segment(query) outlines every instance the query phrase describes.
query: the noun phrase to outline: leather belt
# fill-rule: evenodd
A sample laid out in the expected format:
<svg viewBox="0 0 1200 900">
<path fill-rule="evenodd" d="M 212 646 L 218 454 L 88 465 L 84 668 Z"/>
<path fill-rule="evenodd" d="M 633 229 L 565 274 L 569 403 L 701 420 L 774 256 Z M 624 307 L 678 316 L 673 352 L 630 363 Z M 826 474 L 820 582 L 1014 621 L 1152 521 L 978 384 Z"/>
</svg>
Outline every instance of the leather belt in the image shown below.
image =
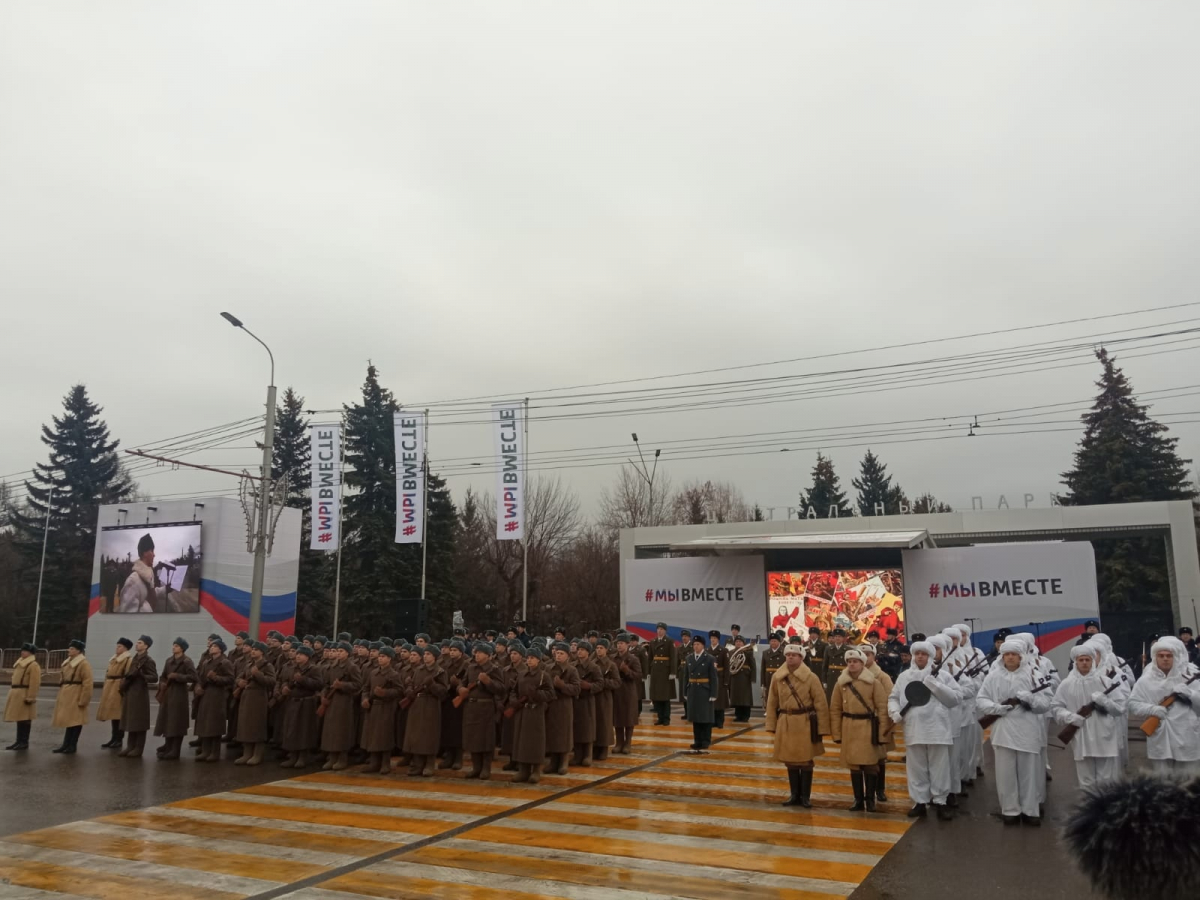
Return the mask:
<svg viewBox="0 0 1200 900">
<path fill-rule="evenodd" d="M 698 684 L 709 684 L 709 679 L 705 678 L 702 679 L 698 678 L 689 678 L 689 683 Z"/>
<path fill-rule="evenodd" d="M 106 680 L 123 680 L 125 676 L 123 675 L 119 675 L 115 676 L 106 676 Z"/>
<path fill-rule="evenodd" d="M 841 717 L 857 720 L 868 720 L 874 718 L 874 716 L 870 714 L 858 714 L 843 712 Z"/>
</svg>

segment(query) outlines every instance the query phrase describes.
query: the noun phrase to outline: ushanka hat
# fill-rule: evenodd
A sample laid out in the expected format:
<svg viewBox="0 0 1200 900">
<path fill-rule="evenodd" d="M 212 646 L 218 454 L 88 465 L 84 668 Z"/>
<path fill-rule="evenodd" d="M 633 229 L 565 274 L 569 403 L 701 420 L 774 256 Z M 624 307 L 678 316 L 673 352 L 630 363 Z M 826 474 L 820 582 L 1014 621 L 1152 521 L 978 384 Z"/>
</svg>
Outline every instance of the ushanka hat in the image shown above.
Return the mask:
<svg viewBox="0 0 1200 900">
<path fill-rule="evenodd" d="M 179 646 L 182 650 L 186 652 L 189 647 L 189 643 L 182 637 L 177 637 L 172 641 L 173 645 Z"/>
<path fill-rule="evenodd" d="M 153 638 L 147 635 L 143 634 L 139 638 L 138 640 L 145 644 L 149 649 L 153 644 Z"/>
<path fill-rule="evenodd" d="M 784 649 L 784 656 L 794 655 L 798 655 L 802 657 L 805 655 L 803 647 L 797 644 L 789 644 Z"/>
<path fill-rule="evenodd" d="M 78 639 L 74 639 L 69 642 L 69 647 L 76 649 L 82 652 L 86 649 L 86 645 L 84 641 Z"/>
<path fill-rule="evenodd" d="M 127 650 L 132 649 L 133 645 L 133 641 L 126 637 L 122 637 L 118 639 L 117 644 L 124 646 Z"/>
<path fill-rule="evenodd" d="M 439 646 L 432 644 L 430 644 L 422 649 L 422 654 L 431 654 L 435 660 L 439 658 L 441 652 Z"/>
</svg>

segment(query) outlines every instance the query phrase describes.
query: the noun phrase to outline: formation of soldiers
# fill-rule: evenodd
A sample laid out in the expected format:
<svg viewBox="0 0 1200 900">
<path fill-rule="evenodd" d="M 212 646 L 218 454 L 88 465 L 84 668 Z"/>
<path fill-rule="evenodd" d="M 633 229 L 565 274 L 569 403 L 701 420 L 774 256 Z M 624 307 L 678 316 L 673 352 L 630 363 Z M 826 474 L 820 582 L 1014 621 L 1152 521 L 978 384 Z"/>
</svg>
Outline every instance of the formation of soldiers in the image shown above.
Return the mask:
<svg viewBox="0 0 1200 900">
<path fill-rule="evenodd" d="M 220 762 L 224 743 L 242 751 L 235 765 L 258 766 L 272 751 L 286 768 L 304 768 L 319 759 L 325 769 L 342 770 L 352 762 L 368 762 L 366 772 L 389 773 L 395 753 L 412 776 L 433 776 L 436 767 L 460 771 L 470 756 L 469 778 L 489 779 L 497 749 L 518 781 L 538 782 L 543 769 L 559 774 L 612 754 L 629 754 L 644 692 L 642 658 L 635 637 L 621 632 L 611 639 L 595 633 L 574 641 L 491 637 L 468 646 L 460 636 L 435 643 L 424 633 L 409 641 L 351 639 L 351 635 L 294 637 L 272 631 L 265 642 L 253 641 L 242 631 L 229 649 L 219 635 L 211 635 L 197 662 L 190 657 L 188 641 L 177 637 L 160 672 L 150 653 L 152 638 L 120 639 L 106 669 L 98 719 L 112 722 L 112 737 L 103 746 L 130 758 L 142 757 L 150 728 L 150 692 L 156 692 L 158 707 L 152 733 L 164 741 L 156 750 L 159 760 L 177 760 L 190 732 L 199 762 Z M 74 641 L 56 706 L 55 723 L 68 728 L 61 752 L 73 753 L 94 689 L 82 642 Z M 24 646 L 6 705 L 6 721 L 18 722 L 18 740 L 7 749 L 26 750 L 41 680 L 34 646 Z M 71 722 L 61 722 L 60 710 L 73 710 Z"/>
</svg>

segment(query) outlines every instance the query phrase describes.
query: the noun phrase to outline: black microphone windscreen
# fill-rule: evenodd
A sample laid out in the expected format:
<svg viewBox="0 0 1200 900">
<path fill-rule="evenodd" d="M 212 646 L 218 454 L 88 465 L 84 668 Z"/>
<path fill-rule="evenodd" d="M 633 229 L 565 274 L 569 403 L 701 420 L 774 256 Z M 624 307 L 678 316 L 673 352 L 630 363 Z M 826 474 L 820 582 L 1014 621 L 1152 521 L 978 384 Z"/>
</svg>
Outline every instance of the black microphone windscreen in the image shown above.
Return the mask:
<svg viewBox="0 0 1200 900">
<path fill-rule="evenodd" d="M 1200 878 L 1200 779 L 1184 782 L 1140 776 L 1128 780 L 1103 784 L 1086 791 L 1083 800 L 1069 818 L 1064 835 L 1067 846 L 1094 888 L 1113 900 L 1193 900 Z"/>
</svg>

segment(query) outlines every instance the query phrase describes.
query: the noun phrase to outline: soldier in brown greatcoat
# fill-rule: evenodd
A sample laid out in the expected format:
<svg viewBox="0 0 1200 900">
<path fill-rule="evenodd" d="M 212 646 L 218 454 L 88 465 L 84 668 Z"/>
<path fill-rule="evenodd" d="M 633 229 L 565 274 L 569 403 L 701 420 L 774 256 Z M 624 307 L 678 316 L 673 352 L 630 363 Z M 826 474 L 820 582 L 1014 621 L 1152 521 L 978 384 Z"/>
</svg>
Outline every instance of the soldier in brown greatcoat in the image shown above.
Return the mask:
<svg viewBox="0 0 1200 900">
<path fill-rule="evenodd" d="M 72 755 L 76 752 L 79 735 L 88 718 L 88 711 L 93 691 L 93 671 L 83 652 L 86 646 L 82 640 L 71 640 L 68 650 L 68 658 L 61 668 L 61 677 L 51 726 L 65 728 L 63 743 L 52 752 Z"/>
<path fill-rule="evenodd" d="M 118 640 L 114 654 L 108 662 L 97 715 L 97 721 L 111 721 L 112 734 L 110 740 L 101 746 L 105 748 L 120 749 L 124 736 L 120 726 L 121 708 L 120 686 L 133 655 L 133 642 L 124 636 Z"/>
<path fill-rule="evenodd" d="M 378 651 L 376 664 L 362 667 L 363 687 L 361 698 L 361 706 L 364 711 L 361 748 L 370 755 L 370 762 L 363 771 L 369 773 L 389 774 L 391 770 L 391 756 L 395 740 L 395 716 L 403 686 L 401 674 L 394 667 L 395 652 L 393 648 L 381 646 Z"/>
<path fill-rule="evenodd" d="M 574 757 L 571 764 L 590 768 L 593 747 L 596 742 L 597 732 L 597 716 L 596 709 L 597 697 L 604 692 L 603 677 L 598 666 L 592 658 L 595 649 L 592 644 L 585 640 L 578 643 L 574 665 L 580 679 L 580 693 L 574 702 L 573 722 L 574 734 Z"/>
<path fill-rule="evenodd" d="M 281 686 L 284 704 L 281 746 L 289 755 L 281 764 L 284 768 L 305 768 L 308 764 L 308 753 L 319 744 L 321 719 L 316 715 L 324 682 L 318 669 L 312 662 L 313 651 L 310 646 L 297 648 L 295 661 L 289 681 Z"/>
<path fill-rule="evenodd" d="M 448 679 L 448 691 L 442 702 L 440 746 L 443 757 L 438 767 L 461 771 L 463 748 L 463 719 L 464 711 L 461 704 L 456 706 L 453 701 L 458 695 L 459 688 L 465 685 L 466 671 L 468 662 L 465 656 L 466 646 L 459 640 L 454 640 L 441 658 L 442 667 Z"/>
<path fill-rule="evenodd" d="M 595 697 L 596 725 L 596 735 L 594 745 L 594 759 L 601 761 L 608 759 L 610 750 L 615 743 L 613 710 L 615 693 L 620 690 L 622 685 L 621 677 L 616 663 L 609 655 L 610 641 L 605 638 L 599 638 L 594 646 L 595 654 L 595 662 L 602 678 L 602 690 Z"/>
<path fill-rule="evenodd" d="M 275 669 L 266 656 L 267 647 L 263 642 L 252 642 L 249 663 L 242 676 L 235 684 L 240 691 L 237 742 L 242 745 L 242 756 L 235 760 L 235 765 L 257 766 L 262 762 L 269 734 L 268 720 L 269 712 L 269 701 L 275 685 Z"/>
<path fill-rule="evenodd" d="M 320 748 L 328 755 L 323 769 L 342 770 L 348 766 L 348 753 L 356 742 L 355 721 L 356 700 L 361 691 L 357 667 L 349 661 L 350 645 L 347 641 L 331 646 L 330 662 L 324 667 L 325 689 L 319 715 L 323 715 L 323 721 Z"/>
<path fill-rule="evenodd" d="M 550 703 L 547 713 L 546 740 L 549 763 L 546 774 L 568 774 L 568 756 L 574 749 L 574 727 L 573 722 L 574 702 L 581 692 L 579 673 L 571 663 L 569 645 L 563 641 L 552 644 L 553 661 L 547 668 L 555 690 L 555 699 Z"/>
<path fill-rule="evenodd" d="M 201 743 L 197 762 L 218 762 L 221 757 L 221 738 L 225 731 L 229 698 L 235 679 L 233 663 L 225 656 L 226 645 L 219 637 L 210 643 L 196 671 L 196 683 L 193 692 L 197 700 L 195 732 Z"/>
<path fill-rule="evenodd" d="M 615 660 L 621 679 L 621 688 L 614 693 L 613 718 L 616 735 L 614 753 L 621 755 L 629 755 L 634 729 L 637 725 L 640 709 L 639 694 L 642 684 L 642 672 L 640 663 L 635 653 L 630 650 L 630 635 L 623 632 L 616 636 L 617 654 Z"/>
<path fill-rule="evenodd" d="M 172 644 L 172 655 L 164 664 L 158 687 L 158 711 L 154 735 L 164 737 L 165 741 L 156 754 L 160 760 L 178 760 L 182 741 L 190 726 L 190 709 L 189 698 L 196 679 L 196 671 L 193 661 L 185 654 L 189 643 L 181 637 L 177 637 Z"/>
<path fill-rule="evenodd" d="M 235 637 L 233 649 L 228 653 L 228 657 L 234 668 L 235 679 L 242 677 L 250 657 L 249 637 L 247 631 L 239 631 Z M 228 723 L 228 730 L 224 739 L 225 743 L 236 744 L 236 734 L 238 718 L 238 712 L 239 692 L 231 690 L 227 713 Z"/>
<path fill-rule="evenodd" d="M 508 645 L 509 667 L 505 672 L 506 682 L 510 692 L 514 686 L 518 675 L 518 670 L 527 668 L 527 652 L 524 644 L 517 640 L 510 640 Z M 507 714 L 507 706 L 502 719 L 501 742 L 501 753 L 509 757 L 509 761 L 503 767 L 504 771 L 519 771 L 519 765 L 513 755 L 513 740 L 515 724 L 515 716 Z"/>
<path fill-rule="evenodd" d="M 514 666 L 509 700 L 505 715 L 511 710 L 513 723 L 512 759 L 518 765 L 518 773 L 512 781 L 536 783 L 540 782 L 540 771 L 546 755 L 546 709 L 555 696 L 551 677 L 542 666 L 542 652 L 539 646 L 533 645 L 526 652 L 523 648 L 519 651 L 526 660 Z M 509 648 L 514 652 L 518 652 L 515 645 Z"/>
<path fill-rule="evenodd" d="M 140 758 L 144 752 L 146 733 L 149 729 L 149 687 L 158 683 L 157 665 L 147 652 L 153 641 L 148 635 L 142 635 L 135 644 L 135 655 L 130 661 L 126 674 L 121 683 L 120 691 L 122 698 L 121 729 L 126 735 L 127 745 L 118 755 L 123 757 Z"/>
<path fill-rule="evenodd" d="M 485 642 L 477 642 L 473 648 L 474 659 L 468 664 L 463 683 L 457 690 L 457 699 L 463 709 L 463 726 L 462 747 L 471 756 L 472 768 L 465 778 L 486 780 L 490 779 L 492 759 L 496 743 L 495 721 L 497 714 L 497 703 L 507 696 L 507 683 L 493 659 L 493 647 Z"/>
<path fill-rule="evenodd" d="M 400 676 L 402 693 L 397 707 L 395 732 L 396 736 L 395 746 L 400 752 L 399 765 L 408 765 L 411 761 L 404 749 L 408 717 L 408 709 L 412 701 L 408 699 L 408 695 L 414 670 L 421 665 L 421 655 L 406 641 L 402 641 L 393 647 L 398 653 L 394 664 Z"/>
<path fill-rule="evenodd" d="M 644 703 L 647 698 L 647 690 L 646 679 L 650 670 L 650 657 L 648 645 L 641 643 L 640 636 L 635 633 L 629 633 L 629 650 L 637 659 L 640 667 L 641 677 L 637 685 L 637 711 L 640 718 Z"/>
<path fill-rule="evenodd" d="M 439 665 L 440 650 L 436 645 L 430 644 L 423 648 L 420 666 L 415 668 L 405 698 L 411 701 L 408 713 L 404 750 L 411 758 L 408 775 L 429 777 L 434 774 L 434 762 L 439 748 L 441 733 L 441 703 L 449 689 L 449 679 Z"/>
</svg>

